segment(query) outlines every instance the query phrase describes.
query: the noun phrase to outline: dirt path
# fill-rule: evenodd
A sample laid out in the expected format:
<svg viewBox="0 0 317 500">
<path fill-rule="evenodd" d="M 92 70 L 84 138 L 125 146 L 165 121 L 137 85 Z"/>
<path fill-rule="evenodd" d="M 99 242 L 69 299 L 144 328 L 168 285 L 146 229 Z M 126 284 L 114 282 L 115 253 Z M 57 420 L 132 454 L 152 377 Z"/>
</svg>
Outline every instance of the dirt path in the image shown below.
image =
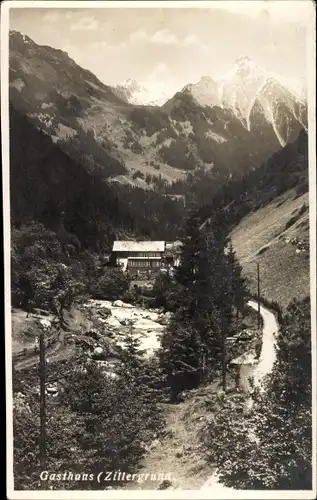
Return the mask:
<svg viewBox="0 0 317 500">
<path fill-rule="evenodd" d="M 259 362 L 254 373 L 254 382 L 258 387 L 262 387 L 264 377 L 272 371 L 274 363 L 276 359 L 276 335 L 278 331 L 278 325 L 276 317 L 273 313 L 260 304 L 260 313 L 263 319 L 262 347 Z M 257 303 L 254 301 L 249 301 L 248 305 L 257 311 Z"/>
</svg>

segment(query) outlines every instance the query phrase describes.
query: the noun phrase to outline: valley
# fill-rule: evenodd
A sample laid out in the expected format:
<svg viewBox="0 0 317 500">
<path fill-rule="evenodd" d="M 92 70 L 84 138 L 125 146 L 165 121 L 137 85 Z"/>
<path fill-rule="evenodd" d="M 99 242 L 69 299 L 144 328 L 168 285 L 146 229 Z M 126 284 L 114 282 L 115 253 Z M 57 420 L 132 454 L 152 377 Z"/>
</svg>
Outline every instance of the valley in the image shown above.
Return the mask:
<svg viewBox="0 0 317 500">
<path fill-rule="evenodd" d="M 16 30 L 9 30 L 10 205 L 11 338 L 13 401 L 14 487 L 23 490 L 206 490 L 224 497 L 234 490 L 310 490 L 312 486 L 311 332 L 310 315 L 310 209 L 308 173 L 308 133 L 306 100 L 248 56 L 235 57 L 233 67 L 215 78 L 208 74 L 168 95 L 128 77 L 109 85 L 72 59 L 67 52 L 38 42 Z M 99 471 L 119 471 L 142 475 L 142 481 L 114 481 L 100 487 Z M 39 470 L 72 470 L 80 479 L 42 482 Z M 169 44 L 188 49 L 194 39 L 188 35 L 181 43 L 177 37 L 167 38 Z M 171 480 L 151 480 L 153 472 L 171 476 Z M 83 471 L 92 473 L 89 484 L 80 478 Z M 135 35 L 139 41 L 148 35 L 144 31 Z"/>
</svg>

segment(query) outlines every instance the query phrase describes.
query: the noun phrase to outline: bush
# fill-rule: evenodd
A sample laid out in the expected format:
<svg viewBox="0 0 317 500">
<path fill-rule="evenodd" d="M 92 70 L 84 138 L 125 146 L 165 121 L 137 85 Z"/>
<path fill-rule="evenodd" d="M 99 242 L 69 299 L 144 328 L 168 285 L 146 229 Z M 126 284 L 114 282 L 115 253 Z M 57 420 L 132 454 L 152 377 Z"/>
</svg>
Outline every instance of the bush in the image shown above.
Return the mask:
<svg viewBox="0 0 317 500">
<path fill-rule="evenodd" d="M 64 308 L 71 305 L 75 297 L 85 289 L 84 267 L 77 259 L 71 260 L 63 252 L 56 233 L 45 228 L 42 224 L 33 221 L 28 224 L 12 229 L 11 266 L 11 278 L 12 302 L 14 306 L 29 309 L 35 307 L 51 309 L 56 314 L 60 314 Z"/>
<path fill-rule="evenodd" d="M 123 272 L 120 268 L 110 267 L 105 268 L 104 274 L 98 278 L 96 282 L 90 285 L 90 292 L 93 298 L 105 300 L 115 300 L 121 297 L 129 288 L 130 283 L 128 278 Z"/>
</svg>

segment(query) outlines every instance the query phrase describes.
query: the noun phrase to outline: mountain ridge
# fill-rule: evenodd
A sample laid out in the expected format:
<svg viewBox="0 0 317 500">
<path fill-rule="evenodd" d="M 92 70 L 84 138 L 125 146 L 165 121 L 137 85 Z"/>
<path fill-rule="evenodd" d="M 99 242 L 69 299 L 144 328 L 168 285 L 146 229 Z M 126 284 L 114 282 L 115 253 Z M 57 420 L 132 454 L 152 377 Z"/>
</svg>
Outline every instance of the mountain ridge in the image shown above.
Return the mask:
<svg viewBox="0 0 317 500">
<path fill-rule="evenodd" d="M 231 107 L 201 105 L 191 92 L 179 92 L 161 106 L 147 106 L 131 104 L 113 87 L 104 84 L 88 70 L 82 68 L 62 50 L 38 45 L 28 37 L 17 32 L 10 32 L 10 100 L 17 109 L 27 115 L 34 125 L 47 134 L 66 152 L 74 157 L 82 158 L 93 168 L 105 168 L 106 175 L 111 179 L 134 184 L 147 189 L 159 189 L 178 180 L 186 180 L 187 174 L 201 168 L 211 172 L 216 184 L 219 174 L 223 180 L 235 173 L 244 173 L 257 167 L 281 147 L 272 126 L 265 118 L 260 105 L 252 108 L 252 128 L 248 130 Z"/>
</svg>

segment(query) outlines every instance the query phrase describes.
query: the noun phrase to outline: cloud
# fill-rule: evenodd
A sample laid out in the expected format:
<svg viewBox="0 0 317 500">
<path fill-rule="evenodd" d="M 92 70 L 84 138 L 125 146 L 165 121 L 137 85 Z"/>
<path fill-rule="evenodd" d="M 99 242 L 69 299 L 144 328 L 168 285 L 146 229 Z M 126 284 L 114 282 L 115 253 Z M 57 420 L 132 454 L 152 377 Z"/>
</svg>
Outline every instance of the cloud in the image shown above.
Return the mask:
<svg viewBox="0 0 317 500">
<path fill-rule="evenodd" d="M 56 9 L 50 9 L 52 10 L 48 11 L 44 14 L 42 19 L 45 23 L 52 24 L 60 20 L 61 18 L 61 14 L 60 10 Z"/>
<path fill-rule="evenodd" d="M 104 40 L 102 41 L 97 41 L 90 44 L 89 45 L 89 49 L 94 51 L 98 51 L 102 50 L 111 51 L 121 50 L 127 48 L 127 43 L 123 41 L 119 43 L 109 43 L 108 41 Z"/>
<path fill-rule="evenodd" d="M 205 50 L 207 46 L 205 44 L 201 43 L 196 34 L 191 34 L 184 37 L 179 37 L 174 34 L 170 30 L 166 29 L 159 30 L 152 34 L 150 34 L 144 29 L 139 29 L 129 35 L 129 41 L 133 43 L 138 43 L 142 42 L 144 43 L 162 46 L 169 46 L 183 47 L 196 46 Z"/>
<path fill-rule="evenodd" d="M 97 20 L 92 16 L 87 16 L 80 18 L 76 23 L 71 25 L 71 31 L 90 31 L 98 29 L 99 26 Z"/>
<path fill-rule="evenodd" d="M 162 45 L 178 45 L 180 42 L 178 38 L 172 33 L 168 30 L 164 29 L 156 32 L 148 39 L 152 43 Z"/>
<path fill-rule="evenodd" d="M 296 24 L 307 25 L 314 10 L 313 2 L 309 0 L 259 0 L 255 1 L 245 0 L 220 0 L 211 2 L 210 8 L 215 8 L 235 13 L 245 14 L 252 17 L 267 21 L 275 21 Z"/>
<path fill-rule="evenodd" d="M 154 68 L 148 76 L 147 80 L 150 81 L 155 81 L 158 79 L 163 77 L 168 74 L 168 69 L 166 64 L 162 62 L 161 62 L 156 66 Z"/>
</svg>

